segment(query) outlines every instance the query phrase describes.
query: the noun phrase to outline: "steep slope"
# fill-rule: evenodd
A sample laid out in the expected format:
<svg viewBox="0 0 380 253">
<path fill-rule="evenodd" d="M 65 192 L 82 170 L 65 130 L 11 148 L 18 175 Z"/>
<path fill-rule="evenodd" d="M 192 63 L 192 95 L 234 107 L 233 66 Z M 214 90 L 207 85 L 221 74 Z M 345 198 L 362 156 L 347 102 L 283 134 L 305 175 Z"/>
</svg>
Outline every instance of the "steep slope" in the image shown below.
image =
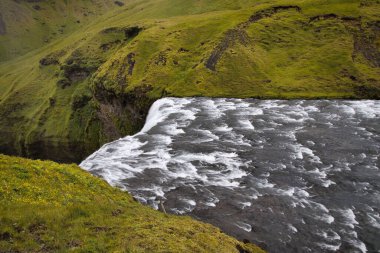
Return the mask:
<svg viewBox="0 0 380 253">
<path fill-rule="evenodd" d="M 0 64 L 0 152 L 65 161 L 78 161 L 104 143 L 135 132 L 142 126 L 149 107 L 154 100 L 163 96 L 207 96 L 277 98 L 380 98 L 380 92 L 380 2 L 367 0 L 299 1 L 276 0 L 266 1 L 257 0 L 243 1 L 222 0 L 218 1 L 206 0 L 195 1 L 179 0 L 140 1 L 136 0 L 108 12 L 64 37 L 21 57 Z"/>
<path fill-rule="evenodd" d="M 63 165 L 51 162 L 36 161 L 0 155 L 0 252 L 67 252 L 68 250 L 78 252 L 229 252 L 264 252 L 252 244 L 240 242 L 224 234 L 218 229 L 210 225 L 199 222 L 187 217 L 168 215 L 153 210 L 134 201 L 130 195 L 117 189 L 113 188 L 103 181 L 83 171 L 77 165 Z"/>
</svg>

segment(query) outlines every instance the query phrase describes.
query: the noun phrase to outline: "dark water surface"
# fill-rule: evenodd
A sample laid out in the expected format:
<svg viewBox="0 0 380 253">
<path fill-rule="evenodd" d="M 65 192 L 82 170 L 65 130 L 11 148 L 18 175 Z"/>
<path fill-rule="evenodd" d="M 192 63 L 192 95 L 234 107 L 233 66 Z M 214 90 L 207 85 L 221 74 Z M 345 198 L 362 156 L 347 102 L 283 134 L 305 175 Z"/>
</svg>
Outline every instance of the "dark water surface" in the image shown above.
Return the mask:
<svg viewBox="0 0 380 253">
<path fill-rule="evenodd" d="M 165 208 L 173 213 L 187 214 L 220 227 L 223 231 L 240 239 L 248 239 L 264 247 L 270 252 L 380 252 L 380 101 L 323 101 L 292 101 L 191 98 L 186 99 L 166 98 L 156 102 L 152 107 L 144 129 L 134 136 L 129 136 L 104 146 L 80 164 L 82 168 L 102 177 L 111 184 L 121 186 L 142 202 L 157 208 L 160 198 L 165 199 Z"/>
</svg>

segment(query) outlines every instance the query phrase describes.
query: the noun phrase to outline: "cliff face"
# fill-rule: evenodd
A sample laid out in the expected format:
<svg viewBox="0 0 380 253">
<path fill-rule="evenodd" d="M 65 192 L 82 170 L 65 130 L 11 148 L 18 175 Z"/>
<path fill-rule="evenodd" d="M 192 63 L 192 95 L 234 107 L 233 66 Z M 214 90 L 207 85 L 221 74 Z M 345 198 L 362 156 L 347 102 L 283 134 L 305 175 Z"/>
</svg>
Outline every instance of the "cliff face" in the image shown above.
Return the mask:
<svg viewBox="0 0 380 253">
<path fill-rule="evenodd" d="M 151 102 L 163 96 L 188 96 L 282 98 L 380 98 L 379 52 L 380 34 L 380 4 L 375 1 L 257 1 L 213 1 L 209 0 L 195 1 L 176 0 L 148 1 L 133 1 L 115 5 L 114 1 L 89 4 L 85 1 L 68 1 L 66 6 L 57 0 L 38 3 L 40 7 L 50 14 L 62 9 L 68 13 L 66 18 L 60 19 L 58 29 L 63 29 L 64 36 L 53 36 L 46 42 L 35 44 L 29 51 L 11 40 L 19 41 L 23 38 L 29 38 L 27 33 L 19 36 L 9 25 L 9 9 L 1 9 L 5 31 L 0 37 L 0 53 L 5 60 L 0 65 L 0 152 L 61 161 L 79 161 L 104 143 L 135 132 L 142 126 Z M 32 7 L 37 3 L 12 2 L 19 5 L 42 21 L 41 10 Z M 43 30 L 42 26 L 32 26 L 36 34 L 50 34 L 51 28 Z M 84 18 L 70 27 L 69 17 L 80 17 Z M 18 54 L 11 54 L 11 47 L 16 47 Z M 83 13 L 96 13 L 86 17 Z"/>
</svg>

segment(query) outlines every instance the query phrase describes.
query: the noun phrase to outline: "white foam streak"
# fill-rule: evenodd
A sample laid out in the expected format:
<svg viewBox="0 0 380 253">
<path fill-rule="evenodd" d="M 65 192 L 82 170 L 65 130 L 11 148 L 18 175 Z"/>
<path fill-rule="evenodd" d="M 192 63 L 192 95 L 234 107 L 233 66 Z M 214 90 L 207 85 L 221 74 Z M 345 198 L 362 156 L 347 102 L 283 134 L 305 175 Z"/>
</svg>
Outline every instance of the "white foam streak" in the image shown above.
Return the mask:
<svg viewBox="0 0 380 253">
<path fill-rule="evenodd" d="M 247 232 L 251 232 L 252 231 L 252 227 L 251 225 L 244 222 L 238 221 L 235 225 L 241 229 Z"/>
</svg>

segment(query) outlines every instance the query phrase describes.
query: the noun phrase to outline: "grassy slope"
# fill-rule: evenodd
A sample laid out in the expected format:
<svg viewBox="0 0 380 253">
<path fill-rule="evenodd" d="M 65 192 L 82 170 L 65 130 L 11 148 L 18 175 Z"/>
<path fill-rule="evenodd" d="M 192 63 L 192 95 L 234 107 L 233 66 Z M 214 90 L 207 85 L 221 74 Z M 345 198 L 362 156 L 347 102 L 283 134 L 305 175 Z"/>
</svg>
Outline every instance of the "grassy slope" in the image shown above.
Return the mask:
<svg viewBox="0 0 380 253">
<path fill-rule="evenodd" d="M 28 156 L 70 161 L 78 161 L 103 143 L 137 131 L 141 127 L 150 104 L 160 96 L 206 96 L 284 98 L 380 98 L 380 67 L 379 37 L 380 4 L 378 0 L 295 0 L 257 0 L 243 1 L 221 0 L 217 1 L 209 0 L 192 1 L 184 0 L 131 0 L 125 5 L 79 26 L 63 37 L 26 54 L 0 64 L 0 134 L 0 151 Z M 206 67 L 211 55 L 218 55 L 214 70 Z M 274 6 L 297 6 L 296 8 L 274 11 Z M 130 33 L 130 26 L 144 29 L 137 34 Z M 253 14 L 262 16 L 255 21 L 248 22 Z M 42 66 L 38 63 L 43 58 L 51 65 Z"/>
<path fill-rule="evenodd" d="M 0 36 L 0 61 L 8 60 L 24 54 L 42 46 L 46 45 L 55 40 L 60 39 L 74 31 L 107 11 L 117 7 L 112 0 L 92 0 L 94 1 L 82 0 L 78 1 L 72 0 L 32 0 L 4 0 L 0 2 L 0 14 L 4 23 L 6 28 L 6 32 L 4 36 Z"/>
<path fill-rule="evenodd" d="M 130 195 L 117 189 L 113 188 L 103 181 L 83 171 L 77 165 L 64 165 L 51 162 L 36 161 L 0 155 L 0 252 L 65 252 L 69 250 L 75 252 L 227 252 L 237 252 L 244 249 L 248 252 L 264 252 L 251 244 L 244 244 L 224 234 L 218 229 L 210 225 L 199 222 L 187 217 L 168 215 L 153 210 L 134 201 Z"/>
</svg>

